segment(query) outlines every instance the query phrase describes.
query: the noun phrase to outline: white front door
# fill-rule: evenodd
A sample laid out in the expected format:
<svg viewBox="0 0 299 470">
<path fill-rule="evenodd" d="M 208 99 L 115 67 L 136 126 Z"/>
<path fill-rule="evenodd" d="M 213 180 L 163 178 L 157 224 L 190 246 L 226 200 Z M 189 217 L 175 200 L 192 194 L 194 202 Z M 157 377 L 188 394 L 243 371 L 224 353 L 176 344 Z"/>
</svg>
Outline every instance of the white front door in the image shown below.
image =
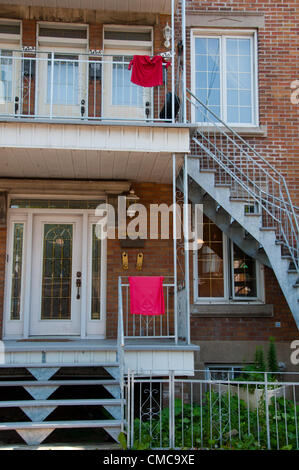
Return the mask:
<svg viewBox="0 0 299 470">
<path fill-rule="evenodd" d="M 66 216 L 45 215 L 43 216 L 35 216 L 33 222 L 33 246 L 32 257 L 30 335 L 80 335 L 81 327 L 81 315 L 82 263 L 82 216 L 78 215 Z"/>
</svg>

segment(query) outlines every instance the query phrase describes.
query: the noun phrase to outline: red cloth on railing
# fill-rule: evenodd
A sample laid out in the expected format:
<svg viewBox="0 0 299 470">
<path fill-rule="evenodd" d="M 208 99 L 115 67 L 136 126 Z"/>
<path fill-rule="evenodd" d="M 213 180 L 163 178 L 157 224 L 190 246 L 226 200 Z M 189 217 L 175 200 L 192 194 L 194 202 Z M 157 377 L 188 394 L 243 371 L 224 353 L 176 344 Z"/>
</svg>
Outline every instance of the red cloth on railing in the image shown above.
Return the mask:
<svg viewBox="0 0 299 470">
<path fill-rule="evenodd" d="M 160 315 L 165 313 L 164 297 L 163 290 L 163 283 L 164 277 L 156 277 L 140 276 L 138 277 L 129 277 L 130 295 L 130 308 L 131 314 L 150 315 Z"/>
<path fill-rule="evenodd" d="M 131 82 L 137 85 L 144 87 L 151 87 L 163 85 L 163 63 L 165 63 L 167 69 L 171 64 L 171 62 L 166 61 L 163 57 L 158 55 L 151 58 L 150 56 L 144 55 L 134 55 L 129 65 L 128 70 L 131 70 L 132 66 L 133 66 L 131 77 Z"/>
</svg>

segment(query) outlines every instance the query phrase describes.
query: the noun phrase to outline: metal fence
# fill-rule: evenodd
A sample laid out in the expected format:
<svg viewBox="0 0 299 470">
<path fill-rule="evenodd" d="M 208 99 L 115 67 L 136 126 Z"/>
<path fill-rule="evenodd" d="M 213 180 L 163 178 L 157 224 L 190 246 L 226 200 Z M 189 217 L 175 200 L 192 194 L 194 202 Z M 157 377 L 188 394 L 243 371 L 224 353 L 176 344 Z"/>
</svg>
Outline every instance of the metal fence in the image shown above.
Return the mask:
<svg viewBox="0 0 299 470">
<path fill-rule="evenodd" d="M 165 311 L 164 315 L 136 315 L 131 314 L 130 305 L 130 291 L 128 278 L 124 277 L 120 277 L 119 285 L 119 306 L 122 305 L 122 309 L 119 308 L 119 316 L 121 314 L 123 321 L 123 334 L 125 339 L 131 338 L 166 339 L 177 339 L 177 324 L 176 311 L 174 301 L 174 297 L 175 285 L 172 278 L 165 278 L 163 284 L 163 288 Z"/>
<path fill-rule="evenodd" d="M 11 118 L 28 118 L 57 120 L 122 121 L 133 121 L 168 122 L 172 121 L 171 74 L 163 64 L 163 85 L 151 88 L 134 85 L 131 81 L 131 72 L 128 68 L 132 56 L 115 54 L 115 55 L 56 52 L 33 51 L 27 52 L 16 50 L 1 50 L 0 55 L 0 117 Z"/>
<path fill-rule="evenodd" d="M 178 378 L 173 372 L 163 378 L 153 377 L 137 377 L 130 371 L 126 384 L 127 439 L 128 447 L 138 449 L 156 448 L 219 449 L 248 449 L 252 450 L 275 449 L 299 449 L 299 375 L 259 373 L 241 373 L 232 381 L 229 375 L 225 379 L 207 379 L 206 371 L 197 371 L 193 378 Z"/>
</svg>

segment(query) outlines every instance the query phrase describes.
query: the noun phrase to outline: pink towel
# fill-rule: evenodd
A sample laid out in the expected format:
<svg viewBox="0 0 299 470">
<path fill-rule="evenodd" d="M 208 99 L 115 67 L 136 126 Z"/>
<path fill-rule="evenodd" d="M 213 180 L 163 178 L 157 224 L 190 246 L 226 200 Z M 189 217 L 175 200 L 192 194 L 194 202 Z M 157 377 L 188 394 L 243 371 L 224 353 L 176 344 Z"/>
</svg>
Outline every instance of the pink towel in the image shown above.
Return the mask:
<svg viewBox="0 0 299 470">
<path fill-rule="evenodd" d="M 131 314 L 150 315 L 159 315 L 164 314 L 165 310 L 163 290 L 163 283 L 164 277 L 154 277 L 140 276 L 138 277 L 129 277 L 130 293 L 130 306 Z"/>
</svg>

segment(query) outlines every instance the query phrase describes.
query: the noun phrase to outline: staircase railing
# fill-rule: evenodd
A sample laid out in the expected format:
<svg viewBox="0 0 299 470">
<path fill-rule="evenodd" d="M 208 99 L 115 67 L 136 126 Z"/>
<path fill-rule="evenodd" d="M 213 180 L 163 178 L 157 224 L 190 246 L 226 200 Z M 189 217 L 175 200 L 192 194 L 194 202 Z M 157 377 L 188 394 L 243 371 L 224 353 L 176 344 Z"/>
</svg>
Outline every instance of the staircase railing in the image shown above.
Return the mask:
<svg viewBox="0 0 299 470">
<path fill-rule="evenodd" d="M 190 106 L 190 115 L 194 110 L 196 114 L 195 120 L 197 124 L 196 133 L 192 137 L 191 155 L 199 158 L 201 170 L 210 170 L 215 171 L 215 184 L 227 186 L 231 189 L 231 198 L 243 202 L 248 212 L 252 211 L 261 213 L 262 217 L 261 227 L 273 228 L 276 233 L 277 243 L 282 244 L 282 254 L 290 256 L 295 268 L 299 274 L 299 209 L 293 205 L 285 178 L 278 170 L 251 145 L 223 121 L 188 89 L 187 100 Z"/>
</svg>

